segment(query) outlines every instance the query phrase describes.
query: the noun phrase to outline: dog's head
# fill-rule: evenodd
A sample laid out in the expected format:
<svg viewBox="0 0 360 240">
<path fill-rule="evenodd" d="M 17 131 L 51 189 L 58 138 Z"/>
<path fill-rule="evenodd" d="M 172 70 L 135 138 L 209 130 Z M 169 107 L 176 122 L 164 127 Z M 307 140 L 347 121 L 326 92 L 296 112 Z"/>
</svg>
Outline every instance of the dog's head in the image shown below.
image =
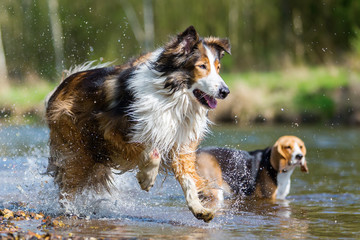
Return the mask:
<svg viewBox="0 0 360 240">
<path fill-rule="evenodd" d="M 183 89 L 191 95 L 193 100 L 206 107 L 212 109 L 216 107 L 217 103 L 216 98 L 223 99 L 230 93 L 229 89 L 219 74 L 221 66 L 220 59 L 224 56 L 225 52 L 230 54 L 230 44 L 228 39 L 222 39 L 214 37 L 200 38 L 193 26 L 191 26 L 171 40 L 164 48 L 158 59 L 154 64 L 156 70 L 166 77 L 164 87 L 169 89 L 171 93 Z"/>
<path fill-rule="evenodd" d="M 307 162 L 305 158 L 306 152 L 306 148 L 302 140 L 295 136 L 281 136 L 276 142 L 272 148 L 270 161 L 273 167 L 280 172 L 285 172 L 289 170 L 297 165 L 301 165 L 301 171 L 308 172 Z"/>
</svg>

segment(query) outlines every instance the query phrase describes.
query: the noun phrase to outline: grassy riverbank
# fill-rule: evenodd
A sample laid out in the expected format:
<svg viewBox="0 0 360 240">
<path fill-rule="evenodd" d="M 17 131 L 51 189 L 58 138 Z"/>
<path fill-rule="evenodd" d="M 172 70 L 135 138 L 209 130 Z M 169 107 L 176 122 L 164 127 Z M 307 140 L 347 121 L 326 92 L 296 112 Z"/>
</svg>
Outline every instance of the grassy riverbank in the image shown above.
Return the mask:
<svg viewBox="0 0 360 240">
<path fill-rule="evenodd" d="M 47 81 L 41 80 L 33 80 L 29 83 L 15 84 L 7 89 L 0 89 L 0 122 L 12 124 L 27 124 L 40 123 L 43 121 L 44 111 L 44 100 L 48 94 L 56 87 L 56 83 L 52 83 Z"/>
<path fill-rule="evenodd" d="M 255 123 L 323 123 L 360 124 L 360 73 L 352 71 L 339 67 L 315 67 L 313 68 L 295 68 L 282 71 L 233 73 L 221 74 L 229 86 L 231 93 L 227 99 L 219 102 L 218 108 L 209 115 L 214 122 L 229 122 L 243 125 Z M 15 123 L 42 123 L 44 111 L 44 100 L 47 94 L 53 90 L 56 84 L 42 80 L 31 81 L 31 83 L 17 84 L 6 90 L 0 90 L 0 122 Z"/>
<path fill-rule="evenodd" d="M 356 124 L 360 124 L 360 74 L 340 67 L 316 67 L 314 68 L 297 68 L 281 71 L 262 73 L 256 72 L 252 72 L 237 74 L 224 74 L 224 78 L 230 86 L 231 93 L 227 99 L 219 104 L 218 109 L 210 115 L 217 122 L 230 122 L 237 123 L 242 125 L 252 123 L 323 123 Z"/>
</svg>

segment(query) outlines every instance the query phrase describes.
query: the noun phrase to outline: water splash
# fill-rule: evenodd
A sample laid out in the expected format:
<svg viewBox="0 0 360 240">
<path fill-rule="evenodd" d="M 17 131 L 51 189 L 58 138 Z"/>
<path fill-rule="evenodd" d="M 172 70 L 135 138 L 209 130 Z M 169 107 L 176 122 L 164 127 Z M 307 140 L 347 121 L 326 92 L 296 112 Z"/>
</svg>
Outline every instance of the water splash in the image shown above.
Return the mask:
<svg viewBox="0 0 360 240">
<path fill-rule="evenodd" d="M 323 232 L 324 224 L 335 223 L 344 230 L 341 234 L 348 236 L 358 231 L 357 221 L 359 214 L 358 173 L 357 148 L 349 147 L 349 143 L 358 143 L 358 131 L 350 130 L 325 133 L 301 127 L 301 135 L 308 143 L 310 169 L 317 169 L 305 176 L 295 172 L 293 184 L 288 203 L 263 203 L 254 208 L 241 206 L 236 209 L 228 209 L 218 212 L 214 220 L 209 224 L 196 220 L 186 206 L 182 191 L 175 179 L 170 175 L 162 185 L 162 177 L 158 178 L 154 187 L 149 193 L 140 190 L 133 171 L 120 175 L 115 175 L 115 190 L 110 194 L 97 194 L 85 192 L 76 198 L 74 205 L 76 213 L 84 217 L 83 221 L 97 221 L 97 224 L 112 224 L 116 225 L 110 236 L 124 237 L 123 232 L 118 231 L 125 229 L 129 237 L 159 236 L 159 232 L 170 238 L 176 236 L 194 238 L 218 238 L 227 239 L 233 237 L 260 238 L 289 238 L 293 236 L 307 238 L 311 238 L 315 231 Z M 0 208 L 6 207 L 14 210 L 23 209 L 58 216 L 64 212 L 58 201 L 58 190 L 51 177 L 43 174 L 47 166 L 48 148 L 48 129 L 40 127 L 10 127 L 0 128 Z M 273 141 L 273 137 L 291 130 L 262 128 L 244 131 L 229 129 L 213 133 L 211 145 L 222 145 L 237 146 L 241 140 L 240 149 L 258 149 Z M 336 236 L 338 228 L 329 228 L 328 236 Z M 145 235 L 138 235 L 141 231 Z M 316 132 L 316 138 L 312 137 Z"/>
</svg>

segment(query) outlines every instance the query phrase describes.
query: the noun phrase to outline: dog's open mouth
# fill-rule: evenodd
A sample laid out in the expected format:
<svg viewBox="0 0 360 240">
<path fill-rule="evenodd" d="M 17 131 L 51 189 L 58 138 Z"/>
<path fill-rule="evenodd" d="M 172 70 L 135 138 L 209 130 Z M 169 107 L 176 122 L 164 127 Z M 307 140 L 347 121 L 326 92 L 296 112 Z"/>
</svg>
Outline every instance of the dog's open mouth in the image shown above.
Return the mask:
<svg viewBox="0 0 360 240">
<path fill-rule="evenodd" d="M 196 97 L 199 102 L 207 107 L 212 109 L 216 108 L 217 104 L 217 100 L 213 97 L 208 95 L 204 92 L 198 89 L 195 89 L 193 92 L 194 96 Z"/>
</svg>

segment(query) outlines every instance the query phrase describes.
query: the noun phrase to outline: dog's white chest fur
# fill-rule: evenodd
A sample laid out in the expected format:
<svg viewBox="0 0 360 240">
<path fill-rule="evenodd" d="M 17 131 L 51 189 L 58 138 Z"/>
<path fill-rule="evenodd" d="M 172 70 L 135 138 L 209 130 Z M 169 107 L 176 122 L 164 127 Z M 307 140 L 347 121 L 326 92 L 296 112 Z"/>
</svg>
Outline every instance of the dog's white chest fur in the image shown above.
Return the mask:
<svg viewBox="0 0 360 240">
<path fill-rule="evenodd" d="M 131 117 L 136 121 L 132 129 L 131 142 L 136 142 L 145 143 L 150 148 L 159 150 L 161 154 L 167 153 L 175 147 L 178 151 L 181 146 L 187 145 L 194 141 L 198 141 L 204 135 L 207 130 L 208 120 L 206 115 L 208 110 L 192 99 L 191 92 L 185 89 L 182 89 L 170 94 L 169 89 L 164 89 L 164 78 L 160 76 L 155 72 L 151 70 L 144 63 L 135 73 L 134 77 L 129 81 L 129 85 L 134 94 L 135 100 L 131 107 Z"/>
<path fill-rule="evenodd" d="M 294 170 L 294 168 L 290 169 L 287 172 L 283 173 L 279 173 L 277 176 L 277 182 L 278 186 L 276 194 L 276 198 L 279 199 L 285 199 L 285 197 L 289 194 L 291 185 L 291 176 Z"/>
</svg>

